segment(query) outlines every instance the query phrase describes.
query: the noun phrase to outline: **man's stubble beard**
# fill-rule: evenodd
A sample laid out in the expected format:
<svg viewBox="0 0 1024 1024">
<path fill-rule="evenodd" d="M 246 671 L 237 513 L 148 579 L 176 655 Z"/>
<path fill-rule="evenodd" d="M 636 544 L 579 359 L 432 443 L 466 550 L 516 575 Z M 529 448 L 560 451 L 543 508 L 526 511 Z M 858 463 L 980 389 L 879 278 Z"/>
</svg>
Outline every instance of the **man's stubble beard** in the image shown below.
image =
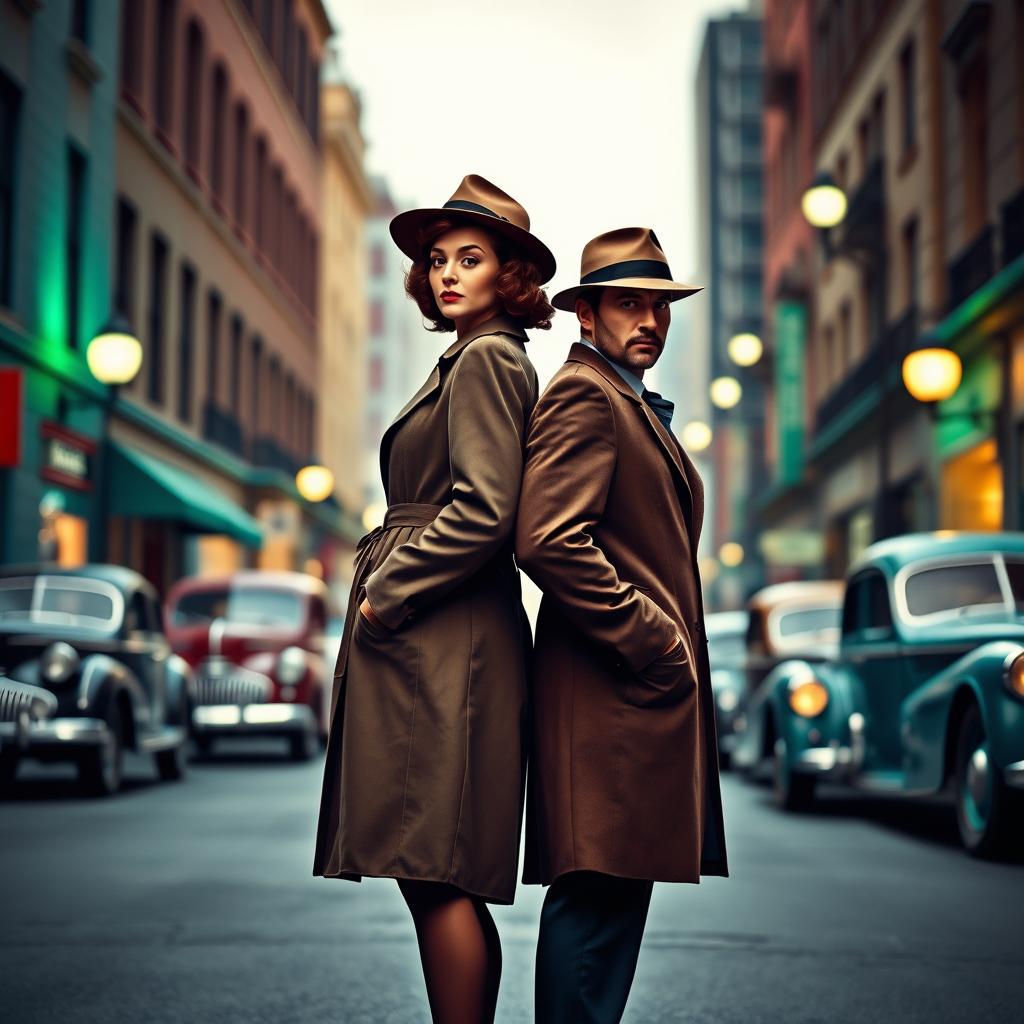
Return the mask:
<svg viewBox="0 0 1024 1024">
<path fill-rule="evenodd" d="M 643 371 L 653 368 L 663 352 L 664 343 L 658 334 L 653 337 L 658 344 L 659 350 L 653 361 L 647 363 L 644 355 L 631 351 L 629 344 L 650 336 L 640 335 L 629 338 L 621 356 L 611 354 L 608 349 L 606 339 L 612 336 L 599 314 L 595 310 L 594 317 L 594 344 L 606 357 L 632 371 Z M 601 338 L 602 332 L 606 338 Z"/>
</svg>

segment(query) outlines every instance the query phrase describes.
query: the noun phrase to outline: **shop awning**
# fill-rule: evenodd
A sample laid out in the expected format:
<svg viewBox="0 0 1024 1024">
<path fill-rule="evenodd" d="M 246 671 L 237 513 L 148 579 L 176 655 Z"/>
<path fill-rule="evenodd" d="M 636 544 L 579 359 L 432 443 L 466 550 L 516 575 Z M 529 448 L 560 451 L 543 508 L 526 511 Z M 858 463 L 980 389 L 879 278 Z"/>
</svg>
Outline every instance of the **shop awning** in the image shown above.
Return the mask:
<svg viewBox="0 0 1024 1024">
<path fill-rule="evenodd" d="M 197 532 L 227 534 L 249 546 L 258 547 L 262 544 L 263 532 L 260 523 L 225 495 L 184 471 L 160 459 L 113 442 L 111 446 L 111 514 L 142 519 L 160 518 L 181 521 Z"/>
</svg>

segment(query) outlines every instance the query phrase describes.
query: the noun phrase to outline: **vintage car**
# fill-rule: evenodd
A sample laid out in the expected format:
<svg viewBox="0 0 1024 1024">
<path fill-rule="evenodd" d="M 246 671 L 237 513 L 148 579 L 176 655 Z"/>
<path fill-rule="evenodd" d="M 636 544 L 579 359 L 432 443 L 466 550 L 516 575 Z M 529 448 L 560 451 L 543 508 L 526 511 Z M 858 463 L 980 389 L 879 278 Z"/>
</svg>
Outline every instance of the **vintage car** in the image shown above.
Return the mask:
<svg viewBox="0 0 1024 1024">
<path fill-rule="evenodd" d="M 196 697 L 192 715 L 192 735 L 200 755 L 207 755 L 218 736 L 273 736 L 287 738 L 292 759 L 309 760 L 327 736 L 333 664 L 326 659 L 328 623 L 336 614 L 325 582 L 299 572 L 248 570 L 224 577 L 186 578 L 173 585 L 167 597 L 168 636 L 174 649 L 196 672 Z"/>
<path fill-rule="evenodd" d="M 910 534 L 878 542 L 867 549 L 849 570 L 843 610 L 841 645 L 837 659 L 823 664 L 794 659 L 779 666 L 764 683 L 764 702 L 771 729 L 764 741 L 772 744 L 775 788 L 779 803 L 786 808 L 808 807 L 821 779 L 877 793 L 910 796 L 942 793 L 951 779 L 961 843 L 972 855 L 991 855 L 1014 844 L 1024 824 L 1024 533 L 936 533 Z"/>
<path fill-rule="evenodd" d="M 742 610 L 712 613 L 706 616 L 705 623 L 711 674 L 711 685 L 714 696 L 720 767 L 727 770 L 730 762 L 729 750 L 733 737 L 734 724 L 745 690 L 745 645 L 749 616 L 747 612 Z"/>
<path fill-rule="evenodd" d="M 22 760 L 75 760 L 83 785 L 98 795 L 112 794 L 121 787 L 124 749 L 153 754 L 161 779 L 176 780 L 184 775 L 183 747 L 187 739 L 191 677 L 188 666 L 173 654 L 162 629 L 160 601 L 155 590 L 141 575 L 120 566 L 92 564 L 72 569 L 51 565 L 0 567 L 0 785 L 10 786 Z"/>
</svg>

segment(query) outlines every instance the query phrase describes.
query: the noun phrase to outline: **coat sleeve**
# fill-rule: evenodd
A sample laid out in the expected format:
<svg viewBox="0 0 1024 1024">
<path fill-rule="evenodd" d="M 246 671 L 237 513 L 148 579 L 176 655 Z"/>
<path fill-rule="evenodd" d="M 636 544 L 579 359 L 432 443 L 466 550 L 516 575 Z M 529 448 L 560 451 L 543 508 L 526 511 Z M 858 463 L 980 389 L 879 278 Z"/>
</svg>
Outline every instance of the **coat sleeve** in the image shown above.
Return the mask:
<svg viewBox="0 0 1024 1024">
<path fill-rule="evenodd" d="M 513 531 L 521 481 L 526 427 L 536 394 L 536 377 L 510 343 L 495 335 L 475 339 L 460 355 L 451 372 L 448 420 L 450 469 L 452 482 L 451 500 L 438 515 L 416 538 L 395 548 L 365 581 L 366 595 L 376 616 L 389 628 L 397 628 L 411 614 L 429 606 L 477 571 L 509 540 Z"/>
<path fill-rule="evenodd" d="M 615 468 L 617 449 L 614 415 L 608 397 L 600 384 L 577 371 L 555 379 L 539 401 L 529 427 L 525 468 L 516 532 L 517 563 L 585 636 L 616 652 L 633 671 L 639 671 L 664 654 L 678 631 L 674 622 L 650 597 L 623 580 L 593 537 L 594 527 L 602 518 Z"/>
</svg>

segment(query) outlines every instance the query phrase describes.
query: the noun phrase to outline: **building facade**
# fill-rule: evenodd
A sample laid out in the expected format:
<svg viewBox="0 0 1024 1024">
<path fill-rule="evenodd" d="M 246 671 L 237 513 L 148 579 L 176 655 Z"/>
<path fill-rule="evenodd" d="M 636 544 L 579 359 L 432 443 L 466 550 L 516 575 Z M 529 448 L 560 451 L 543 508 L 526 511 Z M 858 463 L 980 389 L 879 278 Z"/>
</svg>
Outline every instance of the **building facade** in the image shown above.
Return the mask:
<svg viewBox="0 0 1024 1024">
<path fill-rule="evenodd" d="M 764 424 L 761 373 L 757 367 L 742 371 L 728 356 L 729 339 L 740 333 L 762 334 L 762 20 L 754 13 L 737 13 L 707 22 L 696 82 L 698 141 L 699 279 L 706 285 L 707 297 L 700 305 L 702 322 L 695 329 L 708 340 L 710 378 L 735 378 L 744 392 L 738 404 L 728 409 L 712 406 L 711 497 L 707 527 L 713 553 L 727 543 L 741 546 L 744 560 L 720 573 L 711 587 L 715 606 L 730 607 L 739 604 L 760 579 L 751 500 L 761 484 Z"/>
</svg>

